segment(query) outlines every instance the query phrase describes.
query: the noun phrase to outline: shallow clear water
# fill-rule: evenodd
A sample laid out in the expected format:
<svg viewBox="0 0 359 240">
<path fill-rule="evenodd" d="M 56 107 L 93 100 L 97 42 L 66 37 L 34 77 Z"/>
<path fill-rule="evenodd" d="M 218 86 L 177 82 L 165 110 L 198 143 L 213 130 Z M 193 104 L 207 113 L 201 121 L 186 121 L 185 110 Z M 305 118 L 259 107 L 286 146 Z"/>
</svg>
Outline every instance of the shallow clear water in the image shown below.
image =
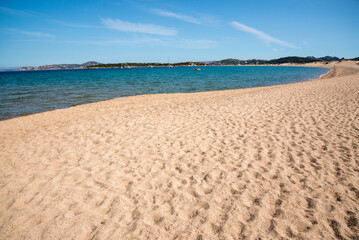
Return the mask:
<svg viewBox="0 0 359 240">
<path fill-rule="evenodd" d="M 317 78 L 322 74 L 328 73 L 328 69 L 320 68 L 268 66 L 234 66 L 212 67 L 201 67 L 201 71 L 195 71 L 195 67 L 155 68 L 107 69 L 64 70 L 54 71 L 6 72 L 0 72 L 0 119 L 6 119 L 24 115 L 99 101 L 121 97 L 146 94 L 207 91 L 218 90 L 246 88 L 275 85 L 309 80 Z"/>
</svg>

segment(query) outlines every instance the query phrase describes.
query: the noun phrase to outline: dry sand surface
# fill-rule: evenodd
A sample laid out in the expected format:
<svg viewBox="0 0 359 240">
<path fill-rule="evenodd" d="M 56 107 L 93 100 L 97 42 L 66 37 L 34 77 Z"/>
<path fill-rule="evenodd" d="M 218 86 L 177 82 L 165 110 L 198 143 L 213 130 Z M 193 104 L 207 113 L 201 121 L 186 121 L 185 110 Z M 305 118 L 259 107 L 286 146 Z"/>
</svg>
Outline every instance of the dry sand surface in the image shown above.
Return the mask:
<svg viewBox="0 0 359 240">
<path fill-rule="evenodd" d="M 186 94 L 170 94 L 129 97 L 42 113 L 0 122 L 0 239 L 282 239 L 359 239 L 359 66 L 354 63 L 342 62 L 325 78 L 314 81 L 262 88 Z"/>
</svg>

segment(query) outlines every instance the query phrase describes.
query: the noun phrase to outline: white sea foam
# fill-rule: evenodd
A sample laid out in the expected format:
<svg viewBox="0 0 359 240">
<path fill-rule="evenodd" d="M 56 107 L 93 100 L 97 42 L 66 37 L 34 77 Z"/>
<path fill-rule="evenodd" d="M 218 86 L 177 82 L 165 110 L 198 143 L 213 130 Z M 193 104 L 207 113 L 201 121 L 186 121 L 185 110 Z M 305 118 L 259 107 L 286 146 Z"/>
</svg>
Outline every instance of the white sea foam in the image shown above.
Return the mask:
<svg viewBox="0 0 359 240">
<path fill-rule="evenodd" d="M 327 75 L 334 70 L 332 69 L 329 70 L 329 71 L 320 75 L 319 78 L 321 78 Z"/>
</svg>

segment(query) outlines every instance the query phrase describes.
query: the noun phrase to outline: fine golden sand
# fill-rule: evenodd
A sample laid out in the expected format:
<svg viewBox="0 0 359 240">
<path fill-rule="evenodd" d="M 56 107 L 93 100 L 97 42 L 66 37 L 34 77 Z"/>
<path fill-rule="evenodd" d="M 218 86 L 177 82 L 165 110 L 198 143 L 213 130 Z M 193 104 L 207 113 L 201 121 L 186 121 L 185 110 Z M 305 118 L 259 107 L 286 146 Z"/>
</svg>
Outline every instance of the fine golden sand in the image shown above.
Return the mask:
<svg viewBox="0 0 359 240">
<path fill-rule="evenodd" d="M 0 239 L 282 239 L 359 239 L 359 66 L 353 61 L 324 65 L 335 69 L 327 77 L 314 81 L 262 88 L 186 94 L 169 94 L 129 97 L 42 113 L 0 122 Z"/>
</svg>

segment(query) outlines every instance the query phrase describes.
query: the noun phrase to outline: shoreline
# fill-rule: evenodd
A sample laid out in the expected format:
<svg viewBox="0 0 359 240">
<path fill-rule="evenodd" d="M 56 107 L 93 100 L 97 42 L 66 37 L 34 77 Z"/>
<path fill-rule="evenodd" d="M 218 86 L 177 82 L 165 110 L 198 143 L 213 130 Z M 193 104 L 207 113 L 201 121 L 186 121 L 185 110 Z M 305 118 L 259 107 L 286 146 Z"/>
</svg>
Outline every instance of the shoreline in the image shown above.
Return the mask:
<svg viewBox="0 0 359 240">
<path fill-rule="evenodd" d="M 73 106 L 64 108 L 55 108 L 55 109 L 32 113 L 8 118 L 0 119 L 0 122 L 18 118 L 30 116 L 36 114 L 40 114 L 46 112 L 70 108 L 88 104 L 92 104 L 97 103 L 97 102 L 93 102 L 91 103 L 85 103 L 78 105 Z M 317 78 L 312 78 L 300 81 L 299 82 L 303 82 L 316 80 L 321 78 L 325 76 L 330 73 L 333 69 L 333 65 L 332 67 L 326 66 L 325 67 L 321 65 L 319 66 L 308 66 L 308 64 L 303 64 L 301 65 L 297 64 L 294 66 L 299 67 L 309 67 L 328 68 L 332 69 L 328 72 L 324 74 L 322 74 Z M 266 87 L 281 86 L 279 85 L 294 84 L 298 82 L 292 82 L 294 83 L 286 83 L 277 85 L 273 85 L 257 87 L 245 88 L 233 89 L 219 90 L 215 90 L 205 91 L 206 92 L 228 91 L 233 90 L 250 89 Z M 119 97 L 105 100 L 99 101 L 98 102 L 103 102 L 121 98 L 132 97 L 147 95 L 168 94 L 177 94 L 175 93 L 159 93 L 155 94 L 144 94 L 129 96 Z M 266 66 L 279 67 L 277 66 L 289 67 L 293 67 L 290 65 L 291 66 L 276 64 L 278 65 L 245 65 L 241 67 L 245 67 L 262 66 L 260 67 Z M 83 69 L 54 69 L 50 70 L 41 70 L 25 71 L 28 72 L 46 71 L 77 70 L 85 70 Z M 205 92 L 203 91 L 199 91 L 197 92 L 182 92 L 183 94 L 190 93 L 200 93 Z M 239 67 L 236 65 L 228 65 L 228 67 L 234 67 L 232 66 Z M 195 68 L 195 66 L 182 66 L 185 67 L 190 67 Z M 103 68 L 104 69 L 113 69 L 111 68 Z M 216 66 L 219 67 L 226 67 L 224 66 Z M 208 66 L 211 67 L 217 67 L 215 66 Z M 143 68 L 141 67 L 134 67 L 137 68 Z M 102 68 L 98 68 L 98 69 L 102 69 Z M 335 64 L 335 62 L 332 63 Z M 146 68 L 148 67 L 143 67 Z M 165 68 L 167 67 L 162 67 Z"/>
<path fill-rule="evenodd" d="M 359 68 L 357 64 L 343 62 L 329 66 L 335 68 L 324 77 L 309 81 L 245 89 L 189 93 L 153 94 L 126 97 L 61 109 L 0 121 L 0 235 L 7 239 L 71 239 L 229 239 L 233 238 L 264 239 L 294 238 L 303 239 L 358 238 L 359 200 L 359 120 L 358 116 Z"/>
</svg>

